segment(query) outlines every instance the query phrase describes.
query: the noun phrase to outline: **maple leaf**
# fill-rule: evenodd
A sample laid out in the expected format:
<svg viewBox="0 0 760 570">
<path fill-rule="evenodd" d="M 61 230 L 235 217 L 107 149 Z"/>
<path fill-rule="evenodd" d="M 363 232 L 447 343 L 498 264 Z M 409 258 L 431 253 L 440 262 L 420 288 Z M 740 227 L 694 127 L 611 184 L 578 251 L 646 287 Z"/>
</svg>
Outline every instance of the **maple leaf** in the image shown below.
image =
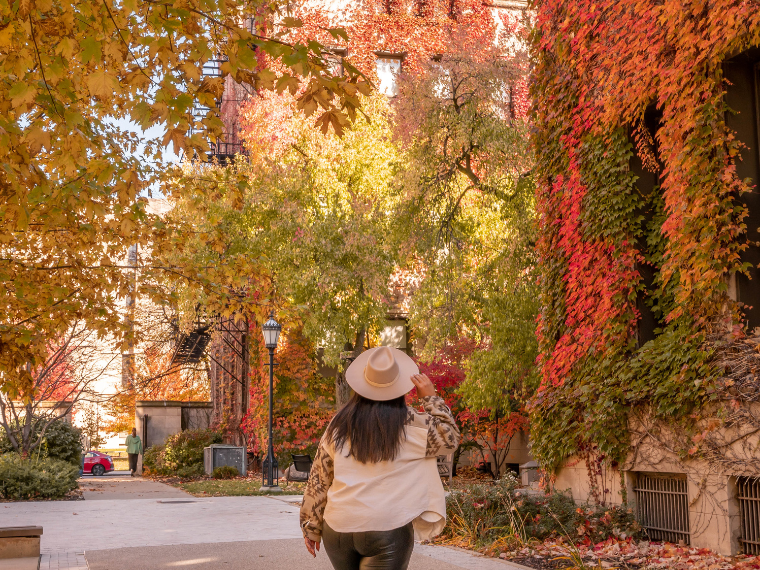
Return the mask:
<svg viewBox="0 0 760 570">
<path fill-rule="evenodd" d="M 87 84 L 91 95 L 107 99 L 114 95 L 115 91 L 119 88 L 118 80 L 112 75 L 105 71 L 98 71 L 91 74 L 87 79 Z"/>
</svg>

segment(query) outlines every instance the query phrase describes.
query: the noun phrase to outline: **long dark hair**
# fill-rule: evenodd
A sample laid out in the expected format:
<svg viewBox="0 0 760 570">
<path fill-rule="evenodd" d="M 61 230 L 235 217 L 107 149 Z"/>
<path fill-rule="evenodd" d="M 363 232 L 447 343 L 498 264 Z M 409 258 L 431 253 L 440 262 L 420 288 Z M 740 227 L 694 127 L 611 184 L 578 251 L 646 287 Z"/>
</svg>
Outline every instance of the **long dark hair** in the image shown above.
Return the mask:
<svg viewBox="0 0 760 570">
<path fill-rule="evenodd" d="M 336 450 L 341 452 L 347 442 L 350 447 L 349 454 L 362 463 L 375 463 L 383 461 L 392 461 L 397 456 L 402 440 L 406 436 L 405 426 L 408 412 L 404 396 L 389 401 L 377 401 L 366 399 L 355 392 L 348 402 L 338 412 L 328 427 L 328 436 L 334 445 Z"/>
</svg>

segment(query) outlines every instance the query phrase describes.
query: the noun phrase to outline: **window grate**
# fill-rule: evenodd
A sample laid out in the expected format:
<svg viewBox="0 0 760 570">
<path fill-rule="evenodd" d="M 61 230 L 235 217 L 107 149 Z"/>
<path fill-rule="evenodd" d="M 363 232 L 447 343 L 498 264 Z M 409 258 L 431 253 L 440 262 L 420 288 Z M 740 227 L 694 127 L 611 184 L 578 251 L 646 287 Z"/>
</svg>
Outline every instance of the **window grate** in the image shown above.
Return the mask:
<svg viewBox="0 0 760 570">
<path fill-rule="evenodd" d="M 647 532 L 650 539 L 677 543 L 681 541 L 689 545 L 690 539 L 688 508 L 687 481 L 685 475 L 673 474 L 655 474 L 639 473 L 634 490 L 637 508 L 637 516 L 639 523 Z"/>
<path fill-rule="evenodd" d="M 756 555 L 760 554 L 760 479 L 753 477 L 740 477 L 737 479 L 738 495 L 738 499 L 740 514 L 741 533 L 739 539 L 745 554 Z"/>
</svg>

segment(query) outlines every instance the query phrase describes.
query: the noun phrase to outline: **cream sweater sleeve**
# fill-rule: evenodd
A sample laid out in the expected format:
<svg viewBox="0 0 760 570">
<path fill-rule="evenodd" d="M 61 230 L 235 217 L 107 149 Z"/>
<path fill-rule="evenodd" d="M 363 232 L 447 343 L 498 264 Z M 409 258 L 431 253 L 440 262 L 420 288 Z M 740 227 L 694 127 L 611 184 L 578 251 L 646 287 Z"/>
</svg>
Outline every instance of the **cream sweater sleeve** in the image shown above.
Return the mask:
<svg viewBox="0 0 760 570">
<path fill-rule="evenodd" d="M 327 503 L 327 495 L 334 477 L 334 465 L 333 458 L 325 443 L 325 436 L 321 440 L 312 465 L 306 488 L 304 492 L 302 505 L 300 511 L 300 523 L 304 536 L 316 542 L 321 540 L 325 508 Z"/>
<path fill-rule="evenodd" d="M 428 431 L 427 438 L 426 456 L 447 455 L 458 448 L 460 437 L 460 432 L 451 411 L 441 396 L 435 395 L 422 398 L 423 407 L 428 417 L 427 424 Z"/>
</svg>

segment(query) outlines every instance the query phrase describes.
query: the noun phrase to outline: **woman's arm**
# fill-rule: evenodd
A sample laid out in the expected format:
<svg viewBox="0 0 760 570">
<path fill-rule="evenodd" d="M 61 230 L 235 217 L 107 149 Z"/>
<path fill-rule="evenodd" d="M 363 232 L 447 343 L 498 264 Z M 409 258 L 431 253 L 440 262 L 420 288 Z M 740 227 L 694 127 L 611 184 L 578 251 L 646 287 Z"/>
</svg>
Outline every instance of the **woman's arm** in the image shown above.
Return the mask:
<svg viewBox="0 0 760 570">
<path fill-rule="evenodd" d="M 328 450 L 325 441 L 327 436 L 322 437 L 310 473 L 307 485 L 304 492 L 302 505 L 300 511 L 300 523 L 305 537 L 319 544 L 321 538 L 324 512 L 327 501 L 327 493 L 332 483 L 334 474 L 334 466 L 333 459 Z"/>
<path fill-rule="evenodd" d="M 455 420 L 451 411 L 445 403 L 442 397 L 435 395 L 422 397 L 422 401 L 424 410 L 429 416 L 426 456 L 446 455 L 456 450 L 459 444 L 460 437 L 460 433 Z"/>
<path fill-rule="evenodd" d="M 423 407 L 427 415 L 425 422 L 428 429 L 427 438 L 426 457 L 447 454 L 456 450 L 460 439 L 460 433 L 452 413 L 441 396 L 437 396 L 435 386 L 426 374 L 415 374 L 410 377 L 417 389 L 417 395 L 422 399 Z"/>
</svg>

